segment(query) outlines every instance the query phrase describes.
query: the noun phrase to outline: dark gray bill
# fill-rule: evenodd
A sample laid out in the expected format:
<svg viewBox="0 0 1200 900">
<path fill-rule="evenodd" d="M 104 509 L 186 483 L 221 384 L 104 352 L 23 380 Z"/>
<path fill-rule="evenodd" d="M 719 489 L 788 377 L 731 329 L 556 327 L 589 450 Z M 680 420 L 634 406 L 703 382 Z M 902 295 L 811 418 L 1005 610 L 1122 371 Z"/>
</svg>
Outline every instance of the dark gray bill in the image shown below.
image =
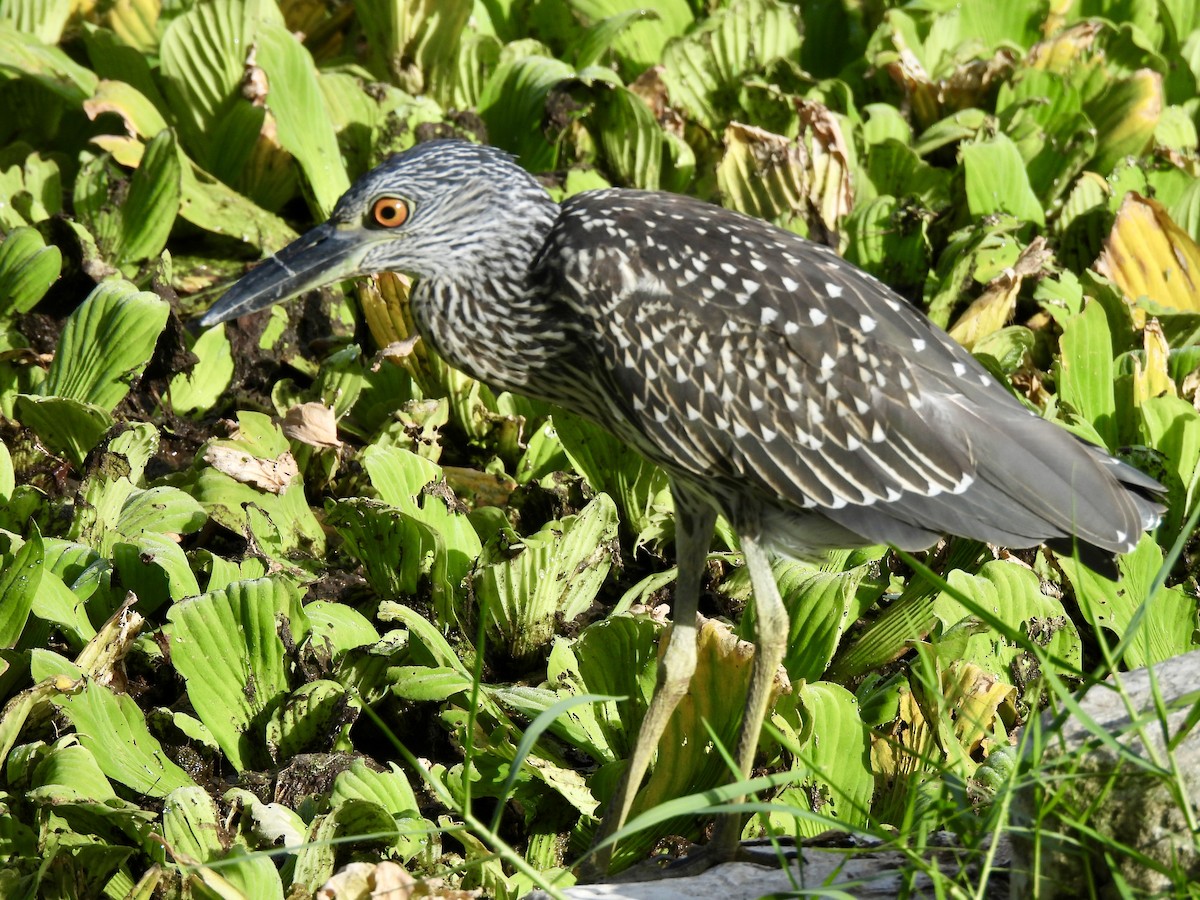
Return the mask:
<svg viewBox="0 0 1200 900">
<path fill-rule="evenodd" d="M 341 230 L 326 222 L 311 230 L 253 269 L 233 285 L 200 319 L 200 326 L 206 328 L 239 316 L 256 311 L 305 291 L 343 280 L 359 273 L 357 268 L 369 246 L 361 234 L 351 230 Z"/>
</svg>

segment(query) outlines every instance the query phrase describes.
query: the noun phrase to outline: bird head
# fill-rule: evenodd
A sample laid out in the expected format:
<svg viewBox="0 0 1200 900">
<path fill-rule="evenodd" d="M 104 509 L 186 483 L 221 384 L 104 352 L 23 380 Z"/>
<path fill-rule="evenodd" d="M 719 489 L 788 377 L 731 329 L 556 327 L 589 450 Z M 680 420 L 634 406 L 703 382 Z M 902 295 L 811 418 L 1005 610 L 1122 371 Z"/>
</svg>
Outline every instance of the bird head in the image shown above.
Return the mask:
<svg viewBox="0 0 1200 900">
<path fill-rule="evenodd" d="M 301 236 L 236 282 L 199 321 L 204 328 L 252 312 L 301 293 L 356 276 L 391 271 L 468 285 L 509 273 L 521 279 L 557 209 L 542 187 L 501 151 L 456 139 L 426 142 L 390 159 L 357 180 L 338 202 L 329 220 Z"/>
</svg>

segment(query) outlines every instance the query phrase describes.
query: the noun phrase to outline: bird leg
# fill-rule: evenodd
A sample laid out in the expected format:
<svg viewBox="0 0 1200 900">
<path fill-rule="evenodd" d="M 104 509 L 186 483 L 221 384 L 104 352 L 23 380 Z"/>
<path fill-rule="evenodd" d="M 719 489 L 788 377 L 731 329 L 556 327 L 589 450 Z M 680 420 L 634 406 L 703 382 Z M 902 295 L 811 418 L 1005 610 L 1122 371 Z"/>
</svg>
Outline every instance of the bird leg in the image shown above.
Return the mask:
<svg viewBox="0 0 1200 900">
<path fill-rule="evenodd" d="M 743 780 L 751 776 L 760 735 L 770 702 L 776 675 L 785 655 L 789 634 L 789 620 L 772 571 L 769 556 L 756 539 L 739 534 L 751 582 L 755 611 L 755 640 L 756 648 L 746 706 L 735 757 L 740 767 Z M 741 816 L 734 814 L 720 818 L 714 838 L 705 852 L 708 865 L 734 859 L 741 835 Z"/>
<path fill-rule="evenodd" d="M 659 663 L 655 691 L 644 716 L 627 765 L 607 809 L 595 843 L 603 842 L 623 826 L 655 750 L 672 714 L 687 690 L 696 666 L 697 652 L 696 616 L 702 576 L 715 525 L 716 513 L 708 504 L 673 484 L 676 513 L 677 578 L 673 606 L 673 623 L 668 644 Z M 611 844 L 596 851 L 581 871 L 585 880 L 605 877 L 615 846 Z"/>
</svg>

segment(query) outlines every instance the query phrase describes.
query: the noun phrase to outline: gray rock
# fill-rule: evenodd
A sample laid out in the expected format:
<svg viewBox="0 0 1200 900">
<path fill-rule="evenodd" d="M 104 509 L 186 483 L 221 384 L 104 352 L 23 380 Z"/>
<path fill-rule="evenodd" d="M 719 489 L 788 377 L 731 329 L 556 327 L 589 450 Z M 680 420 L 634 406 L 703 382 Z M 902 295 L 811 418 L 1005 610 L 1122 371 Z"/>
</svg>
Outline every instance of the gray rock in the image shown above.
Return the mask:
<svg viewBox="0 0 1200 900">
<path fill-rule="evenodd" d="M 1059 730 L 1053 729 L 1054 712 L 1043 714 L 1042 725 L 1047 738 L 1039 761 L 1031 741 L 1026 743 L 1025 783 L 1013 800 L 1013 860 L 1010 886 L 1012 899 L 1077 897 L 1092 893 L 1091 884 L 1101 896 L 1119 896 L 1114 879 L 1120 877 L 1136 896 L 1161 896 L 1200 882 L 1200 858 L 1189 818 L 1200 815 L 1200 730 L 1193 719 L 1200 699 L 1200 654 L 1199 650 L 1155 665 L 1152 672 L 1167 713 L 1165 719 L 1157 712 L 1150 672 L 1144 669 L 1118 675 L 1129 703 L 1110 681 L 1088 690 L 1080 708 L 1109 738 L 1100 740 L 1078 715 L 1070 715 Z M 1126 848 L 1105 857 L 1107 844 Z M 1173 762 L 1167 755 L 1167 741 L 1177 741 L 1172 749 Z"/>
<path fill-rule="evenodd" d="M 911 855 L 883 848 L 879 841 L 863 840 L 831 832 L 815 840 L 823 845 L 797 848 L 786 839 L 782 839 L 786 868 L 781 868 L 775 850 L 766 842 L 745 842 L 740 854 L 767 864 L 740 861 L 723 864 L 696 875 L 675 877 L 647 862 L 619 875 L 614 882 L 570 887 L 561 893 L 570 900 L 751 900 L 772 895 L 794 896 L 797 890 L 807 890 L 811 896 L 848 895 L 860 900 L 892 900 L 899 896 L 923 900 L 945 895 L 934 890 L 930 879 L 923 871 L 914 875 Z M 927 865 L 936 865 L 950 879 L 972 871 L 979 855 L 962 851 L 953 835 L 941 833 L 931 836 L 931 847 L 926 855 Z M 1005 867 L 1010 853 L 1003 835 L 993 860 L 1001 868 Z M 548 894 L 535 890 L 523 900 L 551 900 Z M 985 897 L 997 896 L 989 890 Z"/>
</svg>

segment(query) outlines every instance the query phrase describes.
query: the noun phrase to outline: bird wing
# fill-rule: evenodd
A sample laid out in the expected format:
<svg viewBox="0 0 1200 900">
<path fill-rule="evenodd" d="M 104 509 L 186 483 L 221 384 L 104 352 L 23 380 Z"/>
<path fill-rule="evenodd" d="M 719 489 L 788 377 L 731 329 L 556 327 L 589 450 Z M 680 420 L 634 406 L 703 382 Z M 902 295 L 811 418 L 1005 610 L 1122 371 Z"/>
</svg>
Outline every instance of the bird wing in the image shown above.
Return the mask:
<svg viewBox="0 0 1200 900">
<path fill-rule="evenodd" d="M 960 346 L 874 278 L 842 261 L 832 251 L 749 217 L 677 195 L 614 190 L 587 193 L 567 201 L 542 255 L 561 299 L 590 332 L 598 362 L 613 386 L 595 415 L 657 462 L 690 478 L 728 485 L 728 496 L 749 492 L 757 502 L 813 511 L 870 540 L 922 548 L 944 531 L 1018 547 L 1072 534 L 1099 546 L 1128 550 L 1145 516 L 1097 453 L 1025 409 Z"/>
</svg>

